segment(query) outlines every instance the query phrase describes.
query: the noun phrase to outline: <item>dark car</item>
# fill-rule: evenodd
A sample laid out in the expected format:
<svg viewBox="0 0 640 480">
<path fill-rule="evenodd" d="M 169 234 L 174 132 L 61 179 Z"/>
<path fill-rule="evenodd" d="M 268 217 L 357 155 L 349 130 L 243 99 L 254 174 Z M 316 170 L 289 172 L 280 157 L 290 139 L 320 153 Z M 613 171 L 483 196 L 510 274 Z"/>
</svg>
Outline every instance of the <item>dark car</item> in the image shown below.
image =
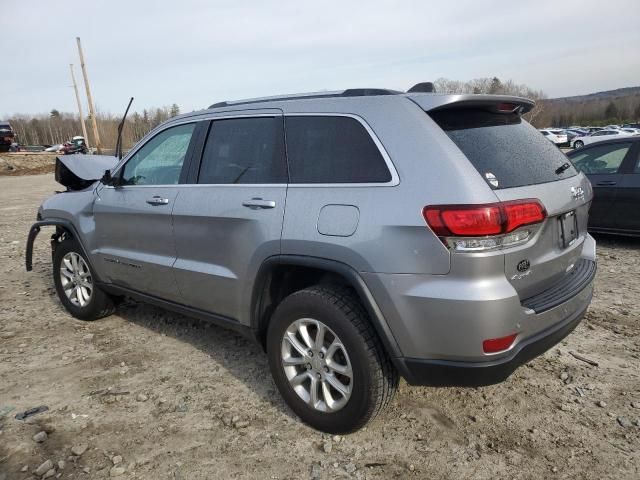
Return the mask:
<svg viewBox="0 0 640 480">
<path fill-rule="evenodd" d="M 587 175 L 594 189 L 594 198 L 590 211 L 588 227 L 591 231 L 629 235 L 640 236 L 640 136 L 614 139 L 600 142 L 566 153 L 577 168 Z"/>
<path fill-rule="evenodd" d="M 11 146 L 15 141 L 15 134 L 9 123 L 7 122 L 0 121 L 0 152 L 6 152 L 10 150 Z"/>
</svg>

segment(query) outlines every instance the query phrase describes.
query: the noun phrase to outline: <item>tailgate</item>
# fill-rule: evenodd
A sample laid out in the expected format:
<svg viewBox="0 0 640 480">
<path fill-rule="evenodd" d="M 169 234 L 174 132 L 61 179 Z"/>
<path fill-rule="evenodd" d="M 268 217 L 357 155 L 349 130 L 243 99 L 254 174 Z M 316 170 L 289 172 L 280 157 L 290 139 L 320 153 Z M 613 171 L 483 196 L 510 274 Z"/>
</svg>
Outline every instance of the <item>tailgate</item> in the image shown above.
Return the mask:
<svg viewBox="0 0 640 480">
<path fill-rule="evenodd" d="M 581 174 L 564 180 L 529 186 L 494 191 L 501 201 L 506 201 L 524 198 L 538 198 L 547 210 L 547 217 L 540 228 L 531 240 L 523 245 L 504 250 L 505 274 L 522 299 L 538 294 L 559 280 L 574 268 L 580 257 L 587 232 L 588 214 L 589 206 L 592 196 L 592 191 L 589 181 Z"/>
<path fill-rule="evenodd" d="M 484 96 L 475 101 L 465 97 L 461 102 L 455 97 L 426 111 L 466 157 L 501 202 L 529 199 L 540 200 L 546 211 L 546 217 L 542 223 L 522 228 L 529 237 L 525 242 L 503 248 L 505 274 L 521 299 L 526 299 L 548 289 L 572 271 L 580 257 L 587 234 L 588 209 L 592 196 L 591 184 L 582 173 L 578 173 L 566 156 L 520 116 L 526 105 L 520 99 L 490 98 Z"/>
</svg>

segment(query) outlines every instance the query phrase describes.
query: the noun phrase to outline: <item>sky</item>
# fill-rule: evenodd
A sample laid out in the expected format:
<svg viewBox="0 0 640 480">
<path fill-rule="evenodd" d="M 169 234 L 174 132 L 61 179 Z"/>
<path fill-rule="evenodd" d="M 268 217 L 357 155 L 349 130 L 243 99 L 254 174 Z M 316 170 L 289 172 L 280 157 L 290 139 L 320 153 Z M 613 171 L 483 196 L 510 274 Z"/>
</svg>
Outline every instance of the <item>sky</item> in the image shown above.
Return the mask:
<svg viewBox="0 0 640 480">
<path fill-rule="evenodd" d="M 95 105 L 99 111 L 121 114 L 130 96 L 136 97 L 132 110 L 178 104 L 183 112 L 200 109 L 219 101 L 292 93 L 362 87 L 373 87 L 406 90 L 416 83 L 444 77 L 459 80 L 493 76 L 541 89 L 551 98 L 640 85 L 640 0 L 628 0 L 442 1 L 306 1 L 129 0 L 0 0 L 0 8 L 10 7 L 10 18 L 5 17 L 0 32 L 3 57 L 0 73 L 0 118 L 19 113 L 44 113 L 54 109 L 71 112 L 77 109 L 68 66 L 73 62 L 86 114 L 86 103 L 75 38 L 81 37 Z"/>
</svg>

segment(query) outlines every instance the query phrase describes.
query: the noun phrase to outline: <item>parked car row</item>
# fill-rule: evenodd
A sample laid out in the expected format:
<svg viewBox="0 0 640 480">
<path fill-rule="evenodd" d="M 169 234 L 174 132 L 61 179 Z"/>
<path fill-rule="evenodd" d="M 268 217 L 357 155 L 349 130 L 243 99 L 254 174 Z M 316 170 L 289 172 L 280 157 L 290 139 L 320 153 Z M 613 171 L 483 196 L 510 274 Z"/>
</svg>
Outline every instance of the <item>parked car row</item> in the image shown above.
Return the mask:
<svg viewBox="0 0 640 480">
<path fill-rule="evenodd" d="M 574 149 L 582 148 L 587 145 L 613 138 L 619 138 L 627 136 L 640 135 L 640 124 L 626 124 L 624 125 L 610 125 L 606 127 L 582 127 L 574 126 L 566 128 L 547 128 L 539 130 L 546 138 L 558 147 L 570 147 Z"/>
</svg>

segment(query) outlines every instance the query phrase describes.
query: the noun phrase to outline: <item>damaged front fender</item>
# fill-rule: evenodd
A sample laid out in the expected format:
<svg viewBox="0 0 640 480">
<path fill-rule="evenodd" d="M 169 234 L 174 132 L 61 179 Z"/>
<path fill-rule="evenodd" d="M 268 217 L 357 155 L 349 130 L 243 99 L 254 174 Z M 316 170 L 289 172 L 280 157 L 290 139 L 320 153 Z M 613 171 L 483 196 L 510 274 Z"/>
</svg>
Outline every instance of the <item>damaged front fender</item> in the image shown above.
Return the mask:
<svg viewBox="0 0 640 480">
<path fill-rule="evenodd" d="M 30 229 L 27 239 L 25 255 L 25 266 L 27 271 L 32 271 L 33 244 L 42 227 L 49 226 L 53 226 L 60 227 L 70 233 L 77 241 L 84 254 L 85 258 L 90 258 L 87 254 L 87 252 L 79 238 L 77 231 L 71 222 L 63 219 L 51 218 L 53 219 L 40 220 L 33 224 Z"/>
</svg>

